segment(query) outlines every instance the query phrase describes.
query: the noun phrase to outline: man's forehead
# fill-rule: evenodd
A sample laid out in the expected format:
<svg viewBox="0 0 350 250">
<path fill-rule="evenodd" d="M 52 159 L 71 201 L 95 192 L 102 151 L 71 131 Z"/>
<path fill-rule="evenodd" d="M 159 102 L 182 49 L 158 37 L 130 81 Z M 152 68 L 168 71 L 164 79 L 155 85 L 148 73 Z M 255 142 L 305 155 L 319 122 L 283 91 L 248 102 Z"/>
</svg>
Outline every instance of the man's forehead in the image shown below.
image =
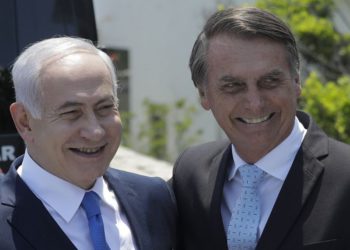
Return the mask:
<svg viewBox="0 0 350 250">
<path fill-rule="evenodd" d="M 91 99 L 85 99 L 87 100 L 81 99 L 69 99 L 65 100 L 62 104 L 57 105 L 56 109 L 62 109 L 70 107 L 74 107 L 90 105 L 94 106 L 98 105 L 102 103 L 109 102 L 114 102 L 115 100 L 116 99 L 112 96 L 114 95 L 104 95 L 106 96 L 101 96 L 97 98 Z"/>
<path fill-rule="evenodd" d="M 287 60 L 288 53 L 287 49 L 284 44 L 279 41 L 263 36 L 246 36 L 226 34 L 219 34 L 209 39 L 207 47 L 207 55 L 209 59 L 214 56 L 230 56 L 226 50 L 231 50 L 230 54 L 234 53 L 235 54 L 242 56 L 250 57 L 257 53 L 262 54 L 266 54 L 266 56 L 273 54 L 283 54 Z"/>
<path fill-rule="evenodd" d="M 41 77 L 53 76 L 58 77 L 60 76 L 65 77 L 70 77 L 76 74 L 81 77 L 85 76 L 88 77 L 94 76 L 94 73 L 99 73 L 103 72 L 106 78 L 112 78 L 111 73 L 108 68 L 108 67 L 102 58 L 96 54 L 88 53 L 77 52 L 72 54 L 66 55 L 59 57 L 53 57 L 47 60 L 43 65 L 40 74 Z"/>
<path fill-rule="evenodd" d="M 112 77 L 108 68 L 104 61 L 100 57 L 96 55 L 88 54 L 76 54 L 65 57 L 61 60 L 53 62 L 42 69 L 40 76 L 40 81 L 43 88 L 47 85 L 52 85 L 49 87 L 59 87 L 59 85 L 67 83 L 71 83 L 89 81 L 97 81 L 109 82 L 112 87 Z M 61 81 L 61 84 L 57 85 L 56 81 Z"/>
<path fill-rule="evenodd" d="M 74 66 L 75 63 L 81 59 L 81 58 L 86 56 L 99 57 L 98 55 L 91 53 L 93 52 L 83 50 L 79 50 L 77 51 L 69 52 L 69 51 L 54 55 L 49 58 L 48 58 L 43 62 L 43 66 L 42 70 L 44 70 L 48 68 L 52 65 L 55 66 L 55 65 L 64 64 L 70 64 Z"/>
<path fill-rule="evenodd" d="M 65 110 L 73 108 L 79 108 L 88 109 L 95 108 L 101 105 L 108 103 L 115 103 L 115 99 L 113 95 L 104 95 L 106 96 L 101 96 L 96 98 L 90 99 L 82 99 L 68 98 L 62 99 L 54 103 L 49 103 L 49 104 L 45 106 L 44 110 L 49 114 L 53 115 Z"/>
<path fill-rule="evenodd" d="M 258 75 L 255 75 L 254 78 L 256 81 L 260 81 L 269 78 L 284 78 L 289 77 L 289 73 L 277 68 L 262 72 Z M 239 81 L 246 82 L 244 81 L 249 80 L 250 77 L 254 77 L 251 75 L 246 76 L 248 75 L 234 74 L 229 73 L 221 76 L 219 80 L 222 82 L 226 82 Z"/>
</svg>

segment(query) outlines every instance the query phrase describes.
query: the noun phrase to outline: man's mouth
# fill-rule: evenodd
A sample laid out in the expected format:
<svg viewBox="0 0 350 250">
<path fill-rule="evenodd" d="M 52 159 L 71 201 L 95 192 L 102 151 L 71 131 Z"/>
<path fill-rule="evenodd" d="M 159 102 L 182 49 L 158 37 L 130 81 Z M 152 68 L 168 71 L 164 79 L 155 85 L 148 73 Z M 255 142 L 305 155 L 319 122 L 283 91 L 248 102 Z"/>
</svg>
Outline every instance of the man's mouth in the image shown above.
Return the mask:
<svg viewBox="0 0 350 250">
<path fill-rule="evenodd" d="M 96 154 L 100 152 L 104 149 L 106 145 L 102 145 L 104 146 L 96 147 L 84 147 L 74 148 L 70 148 L 70 150 L 76 153 L 87 155 L 92 155 Z"/>
<path fill-rule="evenodd" d="M 244 118 L 242 117 L 236 118 L 240 121 L 246 124 L 258 124 L 266 121 L 271 119 L 272 117 L 275 113 L 271 113 L 271 114 L 261 117 L 251 118 Z"/>
</svg>

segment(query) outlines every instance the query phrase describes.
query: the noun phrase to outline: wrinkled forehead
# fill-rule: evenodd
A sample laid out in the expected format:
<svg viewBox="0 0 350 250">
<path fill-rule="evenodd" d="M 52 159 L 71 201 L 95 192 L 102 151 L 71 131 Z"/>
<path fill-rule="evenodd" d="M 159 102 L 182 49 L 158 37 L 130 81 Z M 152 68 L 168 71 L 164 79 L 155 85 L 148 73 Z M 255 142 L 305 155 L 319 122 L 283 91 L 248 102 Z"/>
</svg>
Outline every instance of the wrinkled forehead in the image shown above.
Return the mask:
<svg viewBox="0 0 350 250">
<path fill-rule="evenodd" d="M 113 89 L 113 84 L 111 74 L 103 60 L 98 55 L 90 54 L 84 54 L 80 53 L 66 56 L 50 63 L 42 70 L 40 80 L 41 78 L 41 91 L 50 92 L 54 89 L 58 90 L 62 88 L 70 89 L 76 91 L 80 90 L 99 88 L 101 84 L 106 88 Z"/>
<path fill-rule="evenodd" d="M 227 32 L 222 32 L 224 33 L 219 33 L 215 35 L 208 39 L 206 49 L 208 55 L 213 44 L 217 45 L 223 42 L 230 47 L 232 45 L 236 47 L 237 41 L 244 41 L 238 43 L 244 46 L 249 44 L 253 45 L 250 51 L 246 49 L 240 52 L 249 56 L 253 51 L 257 51 L 264 50 L 268 47 L 273 47 L 277 49 L 273 50 L 270 50 L 270 53 L 274 54 L 278 53 L 285 58 L 285 62 L 289 65 L 289 69 L 292 74 L 298 74 L 298 68 L 288 47 L 285 43 L 277 39 L 272 38 L 266 35 L 246 33 L 239 34 Z"/>
<path fill-rule="evenodd" d="M 98 61 L 100 58 L 90 58 L 85 56 L 81 58 L 73 56 L 65 58 L 65 60 L 59 63 L 51 64 L 46 70 L 42 77 L 41 95 L 45 110 L 56 110 L 57 108 L 65 103 L 73 103 L 78 104 L 81 106 L 92 107 L 97 103 L 103 100 L 111 99 L 115 100 L 112 82 L 108 69 L 103 63 Z"/>
<path fill-rule="evenodd" d="M 72 78 L 77 77 L 77 78 L 90 77 L 100 77 L 102 76 L 107 79 L 111 79 L 112 77 L 106 64 L 98 55 L 90 53 L 73 53 L 75 54 L 66 55 L 62 57 L 52 58 L 46 62 L 40 73 L 40 78 L 43 79 L 54 76 L 58 77 L 62 75 L 68 78 Z"/>
<path fill-rule="evenodd" d="M 52 67 L 54 67 L 60 65 L 65 65 L 73 67 L 78 63 L 89 63 L 89 61 L 82 61 L 82 58 L 86 57 L 90 60 L 95 57 L 100 58 L 95 54 L 89 51 L 83 50 L 79 50 L 81 51 L 76 51 L 69 53 L 65 53 L 57 54 L 51 57 L 44 60 L 42 64 L 41 70 L 40 74 L 45 73 L 46 70 Z M 103 62 L 102 59 L 101 62 Z"/>
</svg>

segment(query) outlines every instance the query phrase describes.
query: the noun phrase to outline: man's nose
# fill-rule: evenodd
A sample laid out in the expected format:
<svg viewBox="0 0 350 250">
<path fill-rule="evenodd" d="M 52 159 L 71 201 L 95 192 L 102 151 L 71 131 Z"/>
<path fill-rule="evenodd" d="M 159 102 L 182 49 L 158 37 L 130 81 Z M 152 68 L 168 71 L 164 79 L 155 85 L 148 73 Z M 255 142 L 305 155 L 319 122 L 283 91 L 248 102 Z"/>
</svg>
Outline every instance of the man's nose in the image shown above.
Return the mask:
<svg viewBox="0 0 350 250">
<path fill-rule="evenodd" d="M 251 89 L 253 90 L 250 90 L 246 93 L 245 102 L 244 104 L 246 109 L 253 112 L 260 112 L 264 104 L 264 99 L 262 94 L 259 90 L 255 89 Z"/>
<path fill-rule="evenodd" d="M 102 125 L 100 120 L 95 115 L 91 115 L 87 117 L 87 118 L 84 122 L 83 127 L 81 130 L 81 136 L 89 140 L 94 141 L 99 141 L 105 134 L 105 130 Z"/>
</svg>

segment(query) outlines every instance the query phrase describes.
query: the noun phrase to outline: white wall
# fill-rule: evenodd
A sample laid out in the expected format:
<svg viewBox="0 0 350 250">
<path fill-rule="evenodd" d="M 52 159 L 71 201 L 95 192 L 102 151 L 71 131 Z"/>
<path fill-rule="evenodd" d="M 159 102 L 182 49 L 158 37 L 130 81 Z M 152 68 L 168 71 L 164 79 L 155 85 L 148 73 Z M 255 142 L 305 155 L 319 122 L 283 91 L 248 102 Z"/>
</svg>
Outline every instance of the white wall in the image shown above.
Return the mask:
<svg viewBox="0 0 350 250">
<path fill-rule="evenodd" d="M 336 4 L 334 20 L 337 25 L 337 27 L 340 31 L 341 32 L 350 32 L 350 19 L 349 14 L 350 8 L 350 4 L 349 0 L 334 0 L 334 1 Z"/>
</svg>

